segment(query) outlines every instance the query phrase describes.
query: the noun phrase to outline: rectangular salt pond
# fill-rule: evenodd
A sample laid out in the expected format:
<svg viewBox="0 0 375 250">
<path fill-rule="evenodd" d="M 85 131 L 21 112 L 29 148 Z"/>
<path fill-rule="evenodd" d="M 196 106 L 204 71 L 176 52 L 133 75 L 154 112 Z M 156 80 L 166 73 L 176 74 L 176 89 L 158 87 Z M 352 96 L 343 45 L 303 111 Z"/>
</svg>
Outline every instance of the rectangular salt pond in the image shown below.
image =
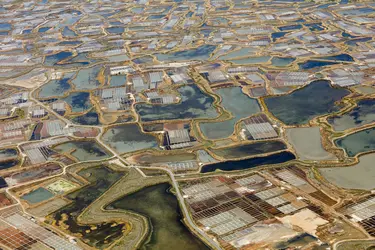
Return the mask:
<svg viewBox="0 0 375 250">
<path fill-rule="evenodd" d="M 54 195 L 54 194 L 46 189 L 41 187 L 39 187 L 39 188 L 29 193 L 22 196 L 21 199 L 25 200 L 31 204 L 35 204 L 49 199 L 55 196 Z"/>
</svg>

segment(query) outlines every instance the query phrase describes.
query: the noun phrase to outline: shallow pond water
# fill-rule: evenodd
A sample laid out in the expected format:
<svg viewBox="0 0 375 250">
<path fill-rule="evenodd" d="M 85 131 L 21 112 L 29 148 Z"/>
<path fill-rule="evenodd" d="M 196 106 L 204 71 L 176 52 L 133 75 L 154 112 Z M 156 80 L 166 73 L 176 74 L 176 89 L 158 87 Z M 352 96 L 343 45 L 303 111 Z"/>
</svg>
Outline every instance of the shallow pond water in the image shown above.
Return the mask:
<svg viewBox="0 0 375 250">
<path fill-rule="evenodd" d="M 373 190 L 375 187 L 375 181 L 374 183 L 375 175 L 375 169 L 374 164 L 375 158 L 375 154 L 367 154 L 359 157 L 359 162 L 353 166 L 341 167 L 323 168 L 319 168 L 319 172 L 331 183 L 341 188 L 352 189 Z"/>
<path fill-rule="evenodd" d="M 279 67 L 283 67 L 287 66 L 296 60 L 294 59 L 296 58 L 286 57 L 273 57 L 271 60 L 271 62 L 272 66 Z"/>
<path fill-rule="evenodd" d="M 106 28 L 106 31 L 111 34 L 122 34 L 124 31 L 125 30 L 124 27 L 109 27 L 111 28 Z"/>
<path fill-rule="evenodd" d="M 370 123 L 375 122 L 375 99 L 368 99 L 366 100 L 362 100 L 358 102 L 358 106 L 352 110 L 346 113 L 341 116 L 336 116 L 329 119 L 328 118 L 328 122 L 333 126 L 336 131 L 342 131 L 351 128 L 359 127 Z"/>
<path fill-rule="evenodd" d="M 137 124 L 127 124 L 111 127 L 103 134 L 102 139 L 108 145 L 119 153 L 126 153 L 143 149 L 154 148 L 158 147 L 157 141 L 155 137 L 151 135 L 142 133 L 140 129 Z"/>
<path fill-rule="evenodd" d="M 181 95 L 181 102 L 177 104 L 163 105 L 141 104 L 137 104 L 135 107 L 137 112 L 140 116 L 142 121 L 146 122 L 149 121 L 163 120 L 182 119 L 205 118 L 213 118 L 218 115 L 213 105 L 214 99 L 210 96 L 205 94 L 200 90 L 198 86 L 194 85 L 189 85 L 178 88 L 178 90 Z"/>
<path fill-rule="evenodd" d="M 219 57 L 218 60 L 228 60 L 240 57 L 244 57 L 246 56 L 253 55 L 256 51 L 256 49 L 248 47 L 249 48 L 241 48 L 241 49 L 230 52 L 227 54 Z"/>
<path fill-rule="evenodd" d="M 113 75 L 115 76 L 111 76 L 110 81 L 110 83 L 109 83 L 111 87 L 121 86 L 125 85 L 127 78 L 125 75 Z"/>
<path fill-rule="evenodd" d="M 235 64 L 254 64 L 267 63 L 271 58 L 271 56 L 260 56 L 258 57 L 252 57 L 240 59 L 234 60 L 228 60 L 231 62 Z"/>
<path fill-rule="evenodd" d="M 277 118 L 288 125 L 296 125 L 305 124 L 314 117 L 328 113 L 334 112 L 339 110 L 339 107 L 335 105 L 335 102 L 340 100 L 346 95 L 351 94 L 349 90 L 342 88 L 332 88 L 328 80 L 319 80 L 310 83 L 310 84 L 287 95 L 271 97 L 264 99 L 265 103 L 269 111 Z"/>
<path fill-rule="evenodd" d="M 99 116 L 96 112 L 91 110 L 91 111 L 88 112 L 82 115 L 71 118 L 71 120 L 75 123 L 83 125 L 99 125 L 101 124 L 99 120 Z"/>
<path fill-rule="evenodd" d="M 210 56 L 212 52 L 216 49 L 216 46 L 212 45 L 202 45 L 200 47 L 188 50 L 175 52 L 172 52 L 164 54 L 155 54 L 155 55 L 159 61 L 171 61 L 192 60 L 207 60 Z"/>
<path fill-rule="evenodd" d="M 25 200 L 32 204 L 35 204 L 49 199 L 55 196 L 54 195 L 54 194 L 46 189 L 41 187 L 39 187 L 39 188 L 29 193 L 22 196 L 21 199 Z"/>
<path fill-rule="evenodd" d="M 47 98 L 55 96 L 58 97 L 64 96 L 64 95 L 71 87 L 68 81 L 72 78 L 75 73 L 66 73 L 62 79 L 56 80 L 52 80 L 46 84 L 42 86 L 38 95 L 39 98 Z"/>
<path fill-rule="evenodd" d="M 115 209 L 119 209 L 131 211 L 142 215 L 148 218 L 152 228 L 152 230 L 149 241 L 142 245 L 140 249 L 144 250 L 148 249 L 157 250 L 166 250 L 181 249 L 192 250 L 209 249 L 206 245 L 192 234 L 181 221 L 182 217 L 176 197 L 168 191 L 171 186 L 167 183 L 166 183 L 144 188 L 137 192 L 124 197 L 111 204 Z"/>
<path fill-rule="evenodd" d="M 77 36 L 77 34 L 67 26 L 65 26 L 62 32 L 62 35 L 65 37 L 73 37 Z"/>
<path fill-rule="evenodd" d="M 200 123 L 199 125 L 202 132 L 208 139 L 218 139 L 225 138 L 231 135 L 234 131 L 234 127 L 238 120 L 247 117 L 256 113 L 260 112 L 260 107 L 256 99 L 253 99 L 244 94 L 243 93 L 240 87 L 231 87 L 229 88 L 222 88 L 216 91 L 215 90 L 216 94 L 220 95 L 222 99 L 221 105 L 228 111 L 231 112 L 234 117 L 228 120 L 220 122 L 204 123 Z"/>
<path fill-rule="evenodd" d="M 149 164 L 154 164 L 170 162 L 189 161 L 196 160 L 196 155 L 192 153 L 184 153 L 168 155 L 156 155 L 149 153 L 144 153 L 146 154 L 141 154 L 134 157 L 134 160 L 138 163 L 143 165 L 144 164 L 151 165 Z"/>
<path fill-rule="evenodd" d="M 77 90 L 89 90 L 94 89 L 99 87 L 100 83 L 97 79 L 98 76 L 101 69 L 100 65 L 94 67 L 80 70 L 76 76 L 72 81 L 72 82 Z"/>
<path fill-rule="evenodd" d="M 68 152 L 74 149 L 75 150 L 71 155 L 76 158 L 80 161 L 88 161 L 105 159 L 110 157 L 109 153 L 108 153 L 95 142 L 93 141 L 70 141 L 72 142 L 63 143 L 53 148 L 56 150 L 62 153 Z"/>
<path fill-rule="evenodd" d="M 86 92 L 74 92 L 70 94 L 70 95 L 63 99 L 63 100 L 69 104 L 72 110 L 72 112 L 82 112 L 91 108 L 92 106 L 90 99 L 90 94 Z"/>
<path fill-rule="evenodd" d="M 370 128 L 365 130 L 351 134 L 342 138 L 336 140 L 335 143 L 337 146 L 343 148 L 347 153 L 349 157 L 352 157 L 358 154 L 358 153 L 362 153 L 370 151 L 375 150 L 375 128 Z"/>
<path fill-rule="evenodd" d="M 296 152 L 297 156 L 302 160 L 313 160 L 317 161 L 330 160 L 334 160 L 337 158 L 331 153 L 327 152 L 324 148 L 322 144 L 322 138 L 319 127 L 304 127 L 302 128 L 287 128 L 285 132 L 288 142 L 292 145 Z"/>
</svg>

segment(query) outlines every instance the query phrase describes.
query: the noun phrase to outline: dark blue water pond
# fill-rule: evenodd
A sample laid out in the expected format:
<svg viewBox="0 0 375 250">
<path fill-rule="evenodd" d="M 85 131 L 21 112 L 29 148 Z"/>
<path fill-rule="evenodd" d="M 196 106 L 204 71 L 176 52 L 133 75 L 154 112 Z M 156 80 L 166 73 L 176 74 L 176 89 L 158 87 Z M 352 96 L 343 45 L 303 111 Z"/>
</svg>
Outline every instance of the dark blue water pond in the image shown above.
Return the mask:
<svg viewBox="0 0 375 250">
<path fill-rule="evenodd" d="M 72 108 L 72 112 L 82 112 L 92 107 L 92 105 L 90 101 L 90 94 L 86 92 L 75 92 L 71 94 L 68 97 L 64 98 L 64 101 L 68 103 L 71 107 Z"/>
<path fill-rule="evenodd" d="M 285 35 L 289 33 L 287 32 L 275 32 L 271 34 L 271 37 L 273 41 L 275 41 L 279 38 L 281 38 L 285 36 Z"/>
<path fill-rule="evenodd" d="M 332 61 L 345 61 L 352 62 L 354 61 L 353 57 L 349 56 L 351 55 L 345 54 L 340 54 L 338 55 L 322 57 L 320 57 L 317 59 Z"/>
<path fill-rule="evenodd" d="M 15 166 L 18 165 L 19 161 L 16 159 L 11 159 L 13 160 L 1 161 L 0 164 L 0 170 L 2 170 L 10 168 Z"/>
<path fill-rule="evenodd" d="M 282 163 L 296 159 L 295 155 L 288 151 L 283 151 L 285 152 L 282 152 L 263 157 L 258 157 L 244 160 L 236 161 L 229 161 L 218 163 L 207 165 L 202 167 L 201 172 L 202 173 L 204 173 L 213 172 L 217 170 L 228 171 L 242 170 L 252 168 L 259 166 L 266 165 L 277 164 Z"/>
<path fill-rule="evenodd" d="M 346 32 L 342 32 L 342 36 L 346 38 L 356 38 L 359 36 L 354 36 Z"/>
<path fill-rule="evenodd" d="M 100 125 L 99 118 L 98 114 L 94 111 L 90 111 L 86 113 L 86 114 L 72 118 L 71 120 L 75 123 L 82 125 Z"/>
<path fill-rule="evenodd" d="M 365 37 L 363 38 L 353 39 L 345 42 L 346 45 L 355 46 L 358 44 L 356 43 L 366 42 L 372 40 L 372 38 L 370 37 Z"/>
<path fill-rule="evenodd" d="M 0 30 L 3 31 L 10 31 L 12 29 L 12 25 L 8 23 L 0 23 Z"/>
<path fill-rule="evenodd" d="M 316 68 L 321 67 L 337 64 L 338 62 L 323 61 L 311 60 L 307 60 L 307 61 L 303 63 L 299 63 L 299 68 L 304 70 Z"/>
<path fill-rule="evenodd" d="M 45 59 L 44 64 L 47 66 L 54 66 L 60 62 L 72 56 L 73 54 L 71 53 L 73 52 L 63 51 L 56 54 L 46 56 Z"/>
<path fill-rule="evenodd" d="M 335 104 L 336 101 L 340 100 L 345 96 L 350 94 L 349 90 L 342 88 L 332 88 L 328 80 L 319 80 L 313 82 L 301 89 L 299 89 L 288 95 L 278 96 L 266 98 L 264 101 L 270 112 L 277 118 L 288 125 L 299 125 L 307 123 L 308 121 L 317 116 L 337 111 L 340 109 Z"/>
<path fill-rule="evenodd" d="M 279 27 L 279 30 L 284 31 L 293 30 L 297 30 L 302 28 L 302 25 L 298 24 L 296 25 L 291 25 Z"/>
<path fill-rule="evenodd" d="M 41 33 L 43 33 L 49 30 L 50 29 L 52 28 L 50 27 L 42 27 L 40 28 L 39 28 L 38 32 Z"/>
<path fill-rule="evenodd" d="M 309 31 L 320 31 L 325 30 L 325 27 L 321 25 L 323 24 L 321 23 L 312 23 L 308 24 L 303 24 L 311 30 Z"/>
<path fill-rule="evenodd" d="M 106 30 L 108 33 L 115 34 L 122 34 L 124 31 L 125 30 L 124 27 L 109 27 L 111 28 L 107 28 Z"/>
<path fill-rule="evenodd" d="M 6 149 L 0 149 L 0 160 L 3 159 L 14 157 L 17 157 L 18 153 L 19 152 L 15 149 L 13 148 L 10 148 Z"/>
<path fill-rule="evenodd" d="M 4 178 L 0 176 L 0 188 L 4 188 L 8 186 L 8 185 L 4 179 Z"/>
<path fill-rule="evenodd" d="M 32 31 L 32 29 L 26 29 L 22 31 L 22 34 L 30 34 Z"/>
</svg>

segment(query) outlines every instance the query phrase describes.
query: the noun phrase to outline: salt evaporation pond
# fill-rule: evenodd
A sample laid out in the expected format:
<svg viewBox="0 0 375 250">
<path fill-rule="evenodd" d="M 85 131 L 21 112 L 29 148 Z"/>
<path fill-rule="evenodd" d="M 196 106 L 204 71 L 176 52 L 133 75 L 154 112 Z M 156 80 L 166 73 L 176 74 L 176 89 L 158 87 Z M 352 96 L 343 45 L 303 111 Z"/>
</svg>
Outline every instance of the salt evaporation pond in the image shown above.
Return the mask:
<svg viewBox="0 0 375 250">
<path fill-rule="evenodd" d="M 222 99 L 221 105 L 235 117 L 228 120 L 220 122 L 214 122 L 200 123 L 199 125 L 201 130 L 205 137 L 209 139 L 218 139 L 225 138 L 231 135 L 234 131 L 234 127 L 237 122 L 241 119 L 247 117 L 256 113 L 260 112 L 260 107 L 257 100 L 249 97 L 243 93 L 240 87 L 232 87 L 228 88 L 222 88 L 216 91 L 215 90 L 216 94 L 220 95 Z"/>
<path fill-rule="evenodd" d="M 347 129 L 359 127 L 370 123 L 375 122 L 375 99 L 365 99 L 367 100 L 362 100 L 358 102 L 358 106 L 352 110 L 340 116 L 336 116 L 328 119 L 328 122 L 333 126 L 336 131 L 343 131 Z"/>
<path fill-rule="evenodd" d="M 373 190 L 375 187 L 375 169 L 374 164 L 375 158 L 375 154 L 367 154 L 359 157 L 359 162 L 352 166 L 341 167 L 323 168 L 319 168 L 319 172 L 331 183 L 341 188 L 352 189 Z"/>
<path fill-rule="evenodd" d="M 287 125 L 299 125 L 307 123 L 310 120 L 317 116 L 338 111 L 339 107 L 335 105 L 335 102 L 350 94 L 349 90 L 343 88 L 331 87 L 330 82 L 326 80 L 319 80 L 310 83 L 310 84 L 287 95 L 265 98 L 265 103 L 269 111 L 277 118 Z"/>
<path fill-rule="evenodd" d="M 63 99 L 65 102 L 69 104 L 72 110 L 72 112 L 82 112 L 91 108 L 92 106 L 90 99 L 90 94 L 86 92 L 76 92 L 72 93 L 67 97 Z"/>
<path fill-rule="evenodd" d="M 54 194 L 45 188 L 39 187 L 39 188 L 29 193 L 22 196 L 21 199 L 28 201 L 31 204 L 35 204 L 49 199 L 55 196 L 54 195 Z"/>
<path fill-rule="evenodd" d="M 201 173 L 205 173 L 212 172 L 219 170 L 226 171 L 231 171 L 242 170 L 256 167 L 264 165 L 267 165 L 283 163 L 288 161 L 295 160 L 295 155 L 288 151 L 284 151 L 282 152 L 262 157 L 257 157 L 243 160 L 235 161 L 229 161 L 211 164 L 202 167 Z"/>
<path fill-rule="evenodd" d="M 73 141 L 65 143 L 64 143 L 54 147 L 54 149 L 61 153 L 65 153 L 74 150 L 74 152 L 70 154 L 76 158 L 80 161 L 84 161 L 99 160 L 108 158 L 112 155 L 109 154 L 95 142 L 93 141 Z"/>
<path fill-rule="evenodd" d="M 101 69 L 100 65 L 94 67 L 86 69 L 81 69 L 76 76 L 72 81 L 72 82 L 77 90 L 90 90 L 98 88 L 100 86 L 100 82 L 97 79 L 98 76 Z"/>
<path fill-rule="evenodd" d="M 111 127 L 102 135 L 102 140 L 112 148 L 119 153 L 126 153 L 144 149 L 154 148 L 158 147 L 158 143 L 155 137 L 151 135 L 143 133 L 141 131 L 137 124 L 127 124 Z"/>
<path fill-rule="evenodd" d="M 62 79 L 54 80 L 52 80 L 46 84 L 42 86 L 38 95 L 39 98 L 60 97 L 64 96 L 64 95 L 71 87 L 68 81 L 73 77 L 75 73 L 65 73 Z"/>
<path fill-rule="evenodd" d="M 210 149 L 210 151 L 217 155 L 226 159 L 242 158 L 246 157 L 250 157 L 256 155 L 268 153 L 286 149 L 287 147 L 283 142 L 279 141 L 267 141 L 263 142 L 257 142 L 249 144 L 235 146 L 215 149 Z"/>
<path fill-rule="evenodd" d="M 216 46 L 212 45 L 202 45 L 202 46 L 192 49 L 183 51 L 173 52 L 168 53 L 164 54 L 159 53 L 155 55 L 159 61 L 171 61 L 192 60 L 207 60 L 210 56 L 212 52 L 216 49 Z"/>
<path fill-rule="evenodd" d="M 354 133 L 344 137 L 336 140 L 335 143 L 337 146 L 343 148 L 346 152 L 349 157 L 353 157 L 360 153 L 363 153 L 375 150 L 375 128 L 368 128 L 370 129 L 363 130 L 359 132 Z"/>
<path fill-rule="evenodd" d="M 198 86 L 194 85 L 188 85 L 179 88 L 178 90 L 181 95 L 181 102 L 177 104 L 163 105 L 141 104 L 137 104 L 135 108 L 141 119 L 144 122 L 160 120 L 187 119 L 200 118 L 215 118 L 218 114 L 213 106 L 214 98 L 210 96 L 205 94 L 200 90 Z"/>
</svg>

